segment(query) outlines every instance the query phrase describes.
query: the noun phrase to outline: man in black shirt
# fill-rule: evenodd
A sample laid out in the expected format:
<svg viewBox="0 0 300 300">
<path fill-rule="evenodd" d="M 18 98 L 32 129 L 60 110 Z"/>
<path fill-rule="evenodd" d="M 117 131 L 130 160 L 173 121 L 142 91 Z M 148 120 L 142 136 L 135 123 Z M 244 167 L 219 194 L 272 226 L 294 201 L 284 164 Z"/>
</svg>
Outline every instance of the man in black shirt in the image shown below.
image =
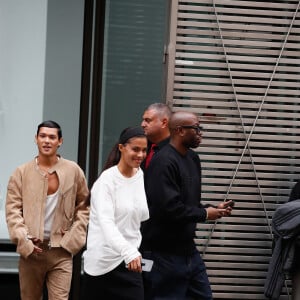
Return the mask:
<svg viewBox="0 0 300 300">
<path fill-rule="evenodd" d="M 145 299 L 169 299 L 176 300 L 191 299 L 212 300 L 212 293 L 204 264 L 194 242 L 195 232 L 197 222 L 203 222 L 207 220 L 213 220 L 230 215 L 232 209 L 230 205 L 231 201 L 221 203 L 216 207 L 204 207 L 201 203 L 201 168 L 199 156 L 191 149 L 199 146 L 202 136 L 197 115 L 187 112 L 174 112 L 169 121 L 170 137 L 170 143 L 162 148 L 152 160 L 150 165 L 145 174 L 145 185 L 150 215 L 150 219 L 143 224 L 142 231 L 142 245 L 143 257 L 154 261 L 152 272 L 144 272 Z"/>
</svg>

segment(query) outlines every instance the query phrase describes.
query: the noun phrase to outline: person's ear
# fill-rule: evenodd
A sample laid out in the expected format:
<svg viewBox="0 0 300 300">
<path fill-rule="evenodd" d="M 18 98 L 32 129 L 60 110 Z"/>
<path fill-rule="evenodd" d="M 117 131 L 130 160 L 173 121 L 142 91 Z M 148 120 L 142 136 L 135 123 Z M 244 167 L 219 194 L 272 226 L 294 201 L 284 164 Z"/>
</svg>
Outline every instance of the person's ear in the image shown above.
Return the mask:
<svg viewBox="0 0 300 300">
<path fill-rule="evenodd" d="M 58 146 L 59 148 L 63 143 L 63 138 L 60 138 Z"/>
<path fill-rule="evenodd" d="M 177 133 L 181 136 L 185 135 L 185 131 L 183 127 L 179 126 L 177 126 L 176 129 Z"/>
<path fill-rule="evenodd" d="M 120 152 L 122 152 L 124 148 L 124 145 L 122 144 L 118 144 L 118 148 Z"/>
<path fill-rule="evenodd" d="M 163 118 L 162 120 L 162 124 L 163 126 L 161 127 L 166 128 L 168 127 L 168 119 L 167 118 Z"/>
</svg>

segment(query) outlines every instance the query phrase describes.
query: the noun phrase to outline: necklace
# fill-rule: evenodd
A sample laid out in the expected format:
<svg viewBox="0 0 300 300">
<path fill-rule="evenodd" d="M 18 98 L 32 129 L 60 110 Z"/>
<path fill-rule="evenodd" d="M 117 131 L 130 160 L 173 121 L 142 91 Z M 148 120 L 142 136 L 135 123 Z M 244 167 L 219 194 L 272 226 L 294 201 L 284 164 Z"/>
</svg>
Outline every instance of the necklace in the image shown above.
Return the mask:
<svg viewBox="0 0 300 300">
<path fill-rule="evenodd" d="M 46 167 L 41 167 L 38 160 L 38 157 L 35 158 L 35 161 L 37 166 L 40 171 L 42 171 L 42 175 L 46 177 L 47 178 L 48 178 L 48 174 L 50 175 L 53 173 L 48 171 L 59 161 L 60 157 L 58 156 L 56 156 L 56 161 L 52 166 L 48 167 L 44 168 Z"/>
</svg>

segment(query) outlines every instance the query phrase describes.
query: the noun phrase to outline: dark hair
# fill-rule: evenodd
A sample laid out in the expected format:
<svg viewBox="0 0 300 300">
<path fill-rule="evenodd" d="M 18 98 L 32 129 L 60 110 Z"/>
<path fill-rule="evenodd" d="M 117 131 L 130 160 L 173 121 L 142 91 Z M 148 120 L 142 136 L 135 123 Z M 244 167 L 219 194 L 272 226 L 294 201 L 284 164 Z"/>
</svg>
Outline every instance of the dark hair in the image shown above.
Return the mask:
<svg viewBox="0 0 300 300">
<path fill-rule="evenodd" d="M 139 127 L 128 127 L 123 130 L 122 131 L 120 135 L 119 140 L 113 147 L 111 150 L 105 163 L 102 171 L 103 171 L 119 163 L 121 156 L 121 154 L 119 150 L 119 144 L 121 144 L 125 145 L 131 138 L 138 137 L 146 137 L 146 136 L 142 127 L 138 126 Z"/>
<path fill-rule="evenodd" d="M 37 135 L 38 135 L 41 127 L 56 128 L 58 132 L 58 137 L 59 139 L 62 138 L 62 131 L 60 125 L 54 121 L 50 120 L 46 120 L 48 121 L 44 121 L 38 125 L 37 131 Z"/>
</svg>

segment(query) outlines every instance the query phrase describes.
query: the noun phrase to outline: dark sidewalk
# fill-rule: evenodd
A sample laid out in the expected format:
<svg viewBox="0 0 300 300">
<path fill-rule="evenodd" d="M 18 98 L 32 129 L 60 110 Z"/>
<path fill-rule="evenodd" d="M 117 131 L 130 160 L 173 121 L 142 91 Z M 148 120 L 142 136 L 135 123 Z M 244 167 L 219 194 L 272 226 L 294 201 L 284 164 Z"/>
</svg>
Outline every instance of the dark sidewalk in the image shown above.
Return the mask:
<svg viewBox="0 0 300 300">
<path fill-rule="evenodd" d="M 20 300 L 19 291 L 19 279 L 17 274 L 0 274 L 0 298 L 4 300 Z"/>
<path fill-rule="evenodd" d="M 21 300 L 20 296 L 19 283 L 19 278 L 18 274 L 0 274 L 0 298 L 3 300 Z M 43 298 L 43 300 L 48 300 L 47 296 L 46 291 Z M 84 300 L 84 296 L 81 296 L 80 300 Z"/>
</svg>

